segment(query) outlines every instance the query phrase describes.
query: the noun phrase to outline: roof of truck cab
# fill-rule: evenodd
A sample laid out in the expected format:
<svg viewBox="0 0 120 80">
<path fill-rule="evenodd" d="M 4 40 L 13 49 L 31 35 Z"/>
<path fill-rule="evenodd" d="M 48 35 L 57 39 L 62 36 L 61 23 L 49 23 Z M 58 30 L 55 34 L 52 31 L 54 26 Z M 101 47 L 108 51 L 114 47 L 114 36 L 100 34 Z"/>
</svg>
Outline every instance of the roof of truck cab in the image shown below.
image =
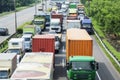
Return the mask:
<svg viewBox="0 0 120 80">
<path fill-rule="evenodd" d="M 8 41 L 11 42 L 23 42 L 25 40 L 22 38 L 12 38 Z"/>
<path fill-rule="evenodd" d="M 82 23 L 92 23 L 91 19 L 84 19 L 83 18 Z"/>
<path fill-rule="evenodd" d="M 16 55 L 16 53 L 0 53 L 0 60 L 12 60 Z"/>
<path fill-rule="evenodd" d="M 94 57 L 90 56 L 72 56 L 68 59 L 70 59 L 70 61 L 94 61 L 96 59 Z"/>
<path fill-rule="evenodd" d="M 27 37 L 32 37 L 32 34 L 23 34 L 22 38 Z"/>
<path fill-rule="evenodd" d="M 0 66 L 0 71 L 3 70 L 9 70 L 10 68 L 11 67 L 2 66 L 1 68 Z"/>
</svg>

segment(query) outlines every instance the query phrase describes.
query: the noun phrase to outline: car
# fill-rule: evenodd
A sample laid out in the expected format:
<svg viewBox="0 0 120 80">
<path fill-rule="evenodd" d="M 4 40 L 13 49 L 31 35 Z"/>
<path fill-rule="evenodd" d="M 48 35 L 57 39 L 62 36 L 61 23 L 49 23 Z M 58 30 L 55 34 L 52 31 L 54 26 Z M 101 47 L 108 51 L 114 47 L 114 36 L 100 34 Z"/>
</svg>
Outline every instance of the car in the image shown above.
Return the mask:
<svg viewBox="0 0 120 80">
<path fill-rule="evenodd" d="M 9 34 L 8 31 L 8 29 L 6 28 L 0 28 L 0 35 L 5 36 Z"/>
</svg>

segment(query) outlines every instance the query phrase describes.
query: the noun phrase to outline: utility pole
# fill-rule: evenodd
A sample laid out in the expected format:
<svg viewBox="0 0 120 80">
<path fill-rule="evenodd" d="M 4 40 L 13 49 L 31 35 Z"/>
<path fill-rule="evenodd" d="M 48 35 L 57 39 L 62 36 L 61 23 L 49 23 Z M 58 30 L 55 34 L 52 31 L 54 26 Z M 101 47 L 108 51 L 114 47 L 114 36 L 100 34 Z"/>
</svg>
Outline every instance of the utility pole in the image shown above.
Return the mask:
<svg viewBox="0 0 120 80">
<path fill-rule="evenodd" d="M 17 32 L 17 20 L 16 9 L 16 0 L 14 0 L 14 6 L 15 18 L 15 32 Z"/>
<path fill-rule="evenodd" d="M 37 4 L 36 0 L 35 1 L 35 16 L 37 13 Z"/>
<path fill-rule="evenodd" d="M 14 6 L 15 18 L 15 32 L 17 32 L 17 16 L 16 11 L 17 13 L 16 8 L 16 1 L 14 0 Z"/>
</svg>

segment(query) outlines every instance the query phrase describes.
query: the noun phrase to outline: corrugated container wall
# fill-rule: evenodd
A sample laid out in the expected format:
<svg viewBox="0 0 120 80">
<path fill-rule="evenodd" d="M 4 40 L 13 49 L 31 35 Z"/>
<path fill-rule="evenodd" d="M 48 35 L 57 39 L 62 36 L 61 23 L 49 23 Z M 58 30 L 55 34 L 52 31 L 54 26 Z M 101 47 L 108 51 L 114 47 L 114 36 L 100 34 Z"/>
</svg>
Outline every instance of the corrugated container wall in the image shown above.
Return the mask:
<svg viewBox="0 0 120 80">
<path fill-rule="evenodd" d="M 70 55 L 71 56 L 92 56 L 93 50 L 93 40 L 92 39 L 86 31 L 87 30 L 81 29 L 69 28 L 71 29 L 67 29 L 66 40 L 66 52 L 67 62 Z"/>
<path fill-rule="evenodd" d="M 55 50 L 55 36 L 53 35 L 36 35 L 33 37 L 32 44 L 32 52 L 53 52 L 54 54 Z"/>
</svg>

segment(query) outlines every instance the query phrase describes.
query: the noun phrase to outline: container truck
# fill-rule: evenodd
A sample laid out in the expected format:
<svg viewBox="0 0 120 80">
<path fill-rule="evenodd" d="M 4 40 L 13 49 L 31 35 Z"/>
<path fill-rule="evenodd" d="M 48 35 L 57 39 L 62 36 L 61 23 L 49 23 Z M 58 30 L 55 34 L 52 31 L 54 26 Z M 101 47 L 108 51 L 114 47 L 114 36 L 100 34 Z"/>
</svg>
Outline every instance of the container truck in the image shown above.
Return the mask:
<svg viewBox="0 0 120 80">
<path fill-rule="evenodd" d="M 63 15 L 61 14 L 51 14 L 51 18 L 50 27 L 50 33 L 52 30 L 59 33 L 62 31 L 63 18 Z"/>
<path fill-rule="evenodd" d="M 85 14 L 84 7 L 84 5 L 82 4 L 78 4 L 77 7 L 78 10 L 78 14 Z"/>
<path fill-rule="evenodd" d="M 49 32 L 55 32 L 60 33 L 62 31 L 61 24 L 59 23 L 61 23 L 59 18 L 51 18 L 50 27 L 49 28 Z"/>
<path fill-rule="evenodd" d="M 53 69 L 54 59 L 54 54 L 51 52 L 34 52 L 30 53 L 26 53 L 22 60 L 21 61 L 19 65 L 16 69 L 11 77 L 12 80 L 18 80 L 16 79 L 21 80 L 53 80 L 53 75 L 54 67 Z"/>
<path fill-rule="evenodd" d="M 93 41 L 92 39 L 86 31 L 87 30 L 81 29 L 74 29 L 76 28 L 72 29 L 73 28 L 67 30 L 66 39 L 66 59 L 67 65 L 66 63 L 67 71 L 67 76 L 68 80 L 95 80 L 96 72 L 96 71 L 98 68 L 98 63 L 96 62 L 94 57 L 93 56 Z"/>
<path fill-rule="evenodd" d="M 46 21 L 45 26 L 50 26 L 50 16 L 51 18 L 50 13 L 46 13 L 45 17 Z"/>
<path fill-rule="evenodd" d="M 17 53 L 17 63 L 19 63 L 21 59 L 24 55 L 25 51 L 24 44 L 24 39 L 22 38 L 11 38 L 8 42 L 8 49 L 6 53 Z"/>
<path fill-rule="evenodd" d="M 59 18 L 60 19 L 60 23 L 62 27 L 63 19 L 63 15 L 61 14 L 51 14 L 51 18 Z"/>
<path fill-rule="evenodd" d="M 67 20 L 72 20 L 77 19 L 78 14 L 77 13 L 77 9 L 69 9 L 68 12 Z"/>
<path fill-rule="evenodd" d="M 81 20 L 80 24 L 81 22 L 81 29 L 85 29 L 89 34 L 93 34 L 94 33 L 93 28 L 92 22 L 91 19 L 87 18 L 88 19 L 84 18 L 86 19 Z"/>
<path fill-rule="evenodd" d="M 0 56 L 0 79 L 6 79 L 10 78 L 10 77 L 16 68 L 17 66 L 17 57 L 16 53 L 1 53 Z"/>
<path fill-rule="evenodd" d="M 49 32 L 48 35 L 54 35 L 55 37 L 55 53 L 58 53 L 60 49 L 62 40 L 62 34 L 60 33 L 53 32 Z"/>
<path fill-rule="evenodd" d="M 53 35 L 49 35 L 45 34 L 43 35 L 37 35 L 33 36 L 32 41 L 32 52 L 53 52 L 54 54 L 55 50 L 55 36 Z"/>
</svg>

